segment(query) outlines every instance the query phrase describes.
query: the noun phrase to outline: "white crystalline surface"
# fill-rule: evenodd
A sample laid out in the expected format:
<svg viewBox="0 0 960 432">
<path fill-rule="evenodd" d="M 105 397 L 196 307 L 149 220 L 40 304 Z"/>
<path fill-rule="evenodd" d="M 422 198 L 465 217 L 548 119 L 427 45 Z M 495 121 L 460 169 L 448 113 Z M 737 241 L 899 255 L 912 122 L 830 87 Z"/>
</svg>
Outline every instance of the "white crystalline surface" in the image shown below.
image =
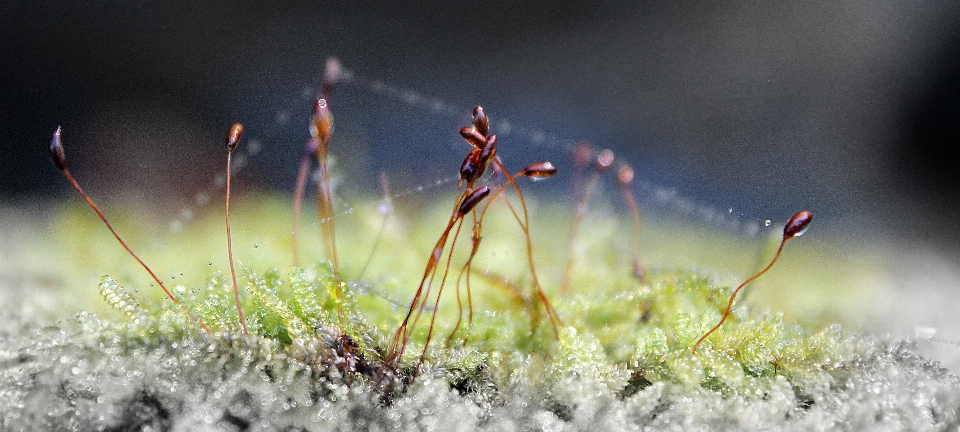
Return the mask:
<svg viewBox="0 0 960 432">
<path fill-rule="evenodd" d="M 8 314 L 3 321 L 0 345 L 0 430 L 211 431 L 450 430 L 678 430 L 956 430 L 960 425 L 960 381 L 937 365 L 916 356 L 908 343 L 871 342 L 858 361 L 834 372 L 835 381 L 820 395 L 796 395 L 787 380 L 777 377 L 763 395 L 726 395 L 703 387 L 657 382 L 629 392 L 595 376 L 587 369 L 548 372 L 563 377 L 544 387 L 536 370 L 517 370 L 501 375 L 513 377 L 497 384 L 459 386 L 440 370 L 429 369 L 388 403 L 379 402 L 377 387 L 361 377 L 346 383 L 317 364 L 311 365 L 264 340 L 235 340 L 219 335 L 133 341 L 92 316 L 83 314 L 59 324 L 46 326 L 31 324 Z M 320 352 L 328 341 L 317 341 Z"/>
</svg>

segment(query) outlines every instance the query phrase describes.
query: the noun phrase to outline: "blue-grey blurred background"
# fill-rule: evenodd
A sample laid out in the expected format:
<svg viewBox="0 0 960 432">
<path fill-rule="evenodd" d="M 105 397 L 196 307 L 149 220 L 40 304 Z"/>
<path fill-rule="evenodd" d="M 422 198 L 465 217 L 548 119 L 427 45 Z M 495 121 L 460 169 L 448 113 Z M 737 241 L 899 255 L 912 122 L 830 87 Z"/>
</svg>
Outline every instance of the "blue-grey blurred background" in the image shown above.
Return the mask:
<svg viewBox="0 0 960 432">
<path fill-rule="evenodd" d="M 542 146 L 521 138 L 501 141 L 501 153 L 512 168 L 546 158 L 568 168 L 568 145 L 582 138 L 612 149 L 636 167 L 640 178 L 679 191 L 685 197 L 752 218 L 783 218 L 806 207 L 835 230 L 886 235 L 928 243 L 954 254 L 960 232 L 960 3 L 931 1 L 709 2 L 540 2 L 495 0 L 486 2 L 423 1 L 412 4 L 314 1 L 306 2 L 54 2 L 8 1 L 0 3 L 0 197 L 11 202 L 28 202 L 38 196 L 64 196 L 72 192 L 47 160 L 46 146 L 51 130 L 62 124 L 68 159 L 77 177 L 93 192 L 175 203 L 186 199 L 223 167 L 223 135 L 232 122 L 242 121 L 263 146 L 238 182 L 289 191 L 304 138 L 312 94 L 326 56 L 336 56 L 361 80 L 338 87 L 333 102 L 341 144 L 332 150 L 359 186 L 375 193 L 377 172 L 386 171 L 404 188 L 455 174 L 465 150 L 455 133 L 474 104 L 483 104 L 494 119 L 507 117 L 512 124 L 551 133 Z M 463 108 L 463 117 L 442 116 L 374 89 L 376 80 Z"/>
</svg>

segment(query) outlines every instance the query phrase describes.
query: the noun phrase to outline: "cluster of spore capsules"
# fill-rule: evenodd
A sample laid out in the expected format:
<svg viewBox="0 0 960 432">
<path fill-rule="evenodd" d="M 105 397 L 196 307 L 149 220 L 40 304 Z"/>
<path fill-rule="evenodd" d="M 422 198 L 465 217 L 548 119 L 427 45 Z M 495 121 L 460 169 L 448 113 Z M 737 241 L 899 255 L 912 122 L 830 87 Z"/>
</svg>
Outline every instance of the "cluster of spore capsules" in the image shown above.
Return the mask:
<svg viewBox="0 0 960 432">
<path fill-rule="evenodd" d="M 481 245 L 484 220 L 492 204 L 500 198 L 524 234 L 526 258 L 532 285 L 532 296 L 538 300 L 531 313 L 531 331 L 535 331 L 541 319 L 541 309 L 545 312 L 554 335 L 558 336 L 563 322 L 546 295 L 535 267 L 528 210 L 519 182 L 523 178 L 538 180 L 554 176 L 558 171 L 551 162 L 535 162 L 512 174 L 497 154 L 498 137 L 490 131 L 490 122 L 483 108 L 477 105 L 472 111 L 472 125 L 459 130 L 459 135 L 471 146 L 459 169 L 459 180 L 450 218 L 427 257 L 423 273 L 403 320 L 394 333 L 384 357 L 384 365 L 394 371 L 399 371 L 401 359 L 424 312 L 431 311 L 422 352 L 413 373 L 414 377 L 423 362 L 432 338 L 441 297 L 450 279 L 454 281 L 460 313 L 447 340 L 448 345 L 453 341 L 465 315 L 468 327 L 473 320 L 471 281 L 474 260 Z M 317 208 L 324 251 L 334 276 L 333 294 L 340 324 L 345 322 L 343 307 L 346 285 L 341 278 L 336 246 L 332 182 L 328 158 L 328 146 L 333 130 L 333 118 L 330 104 L 332 92 L 342 73 L 338 60 L 329 59 L 321 86 L 315 101 L 310 127 L 311 137 L 305 145 L 294 193 L 293 250 L 294 264 L 299 260 L 298 226 L 303 197 L 313 160 L 317 162 Z M 591 195 L 600 176 L 614 168 L 614 156 L 611 150 L 595 151 L 587 142 L 573 146 L 575 203 L 569 238 L 572 246 Z M 68 168 L 62 142 L 62 130 L 58 127 L 51 137 L 49 152 L 54 164 L 122 246 L 144 269 L 172 302 L 179 303 L 178 299 L 120 236 L 94 201 L 81 187 Z M 779 247 L 769 263 L 734 289 L 718 323 L 699 338 L 690 349 L 694 356 L 702 343 L 726 322 L 737 296 L 744 287 L 766 273 L 779 258 L 787 241 L 804 234 L 813 217 L 812 212 L 804 210 L 793 215 L 785 225 Z M 244 333 L 248 333 L 241 302 L 233 256 L 230 226 L 231 158 L 243 135 L 243 126 L 238 123 L 230 127 L 226 139 L 225 227 L 233 293 L 239 320 Z M 650 278 L 641 261 L 639 242 L 640 214 L 637 201 L 632 192 L 634 173 L 629 165 L 621 163 L 615 168 L 615 177 L 633 216 L 633 273 L 639 284 L 650 284 Z M 469 231 L 470 253 L 459 267 L 453 265 L 453 252 L 462 231 Z M 563 296 L 569 294 L 572 274 L 575 266 L 573 254 L 569 252 L 559 292 Z M 210 328 L 194 315 L 193 319 L 202 330 L 210 332 Z M 464 287 L 467 307 L 465 312 L 460 298 Z M 510 190 L 515 196 L 515 204 L 505 196 Z"/>
</svg>

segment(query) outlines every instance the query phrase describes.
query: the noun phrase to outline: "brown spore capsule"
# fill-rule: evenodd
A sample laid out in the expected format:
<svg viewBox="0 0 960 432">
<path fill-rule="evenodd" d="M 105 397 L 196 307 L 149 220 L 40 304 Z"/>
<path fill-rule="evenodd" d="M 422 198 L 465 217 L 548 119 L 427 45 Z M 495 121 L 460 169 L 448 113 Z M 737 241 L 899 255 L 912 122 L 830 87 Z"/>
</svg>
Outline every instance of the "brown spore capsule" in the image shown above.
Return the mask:
<svg viewBox="0 0 960 432">
<path fill-rule="evenodd" d="M 813 216 L 812 212 L 805 210 L 797 213 L 791 217 L 785 225 L 783 237 L 786 239 L 798 237 L 804 234 L 808 228 Z"/>
<path fill-rule="evenodd" d="M 227 135 L 225 143 L 226 147 L 229 152 L 233 152 L 236 148 L 242 136 L 244 128 L 242 124 L 238 123 L 234 123 L 231 127 Z"/>
<path fill-rule="evenodd" d="M 482 186 L 466 196 L 461 203 L 458 209 L 458 215 L 462 217 L 464 215 L 468 213 L 487 196 L 489 195 L 490 191 L 489 186 Z"/>
<path fill-rule="evenodd" d="M 327 87 L 333 87 L 340 79 L 342 75 L 342 66 L 338 59 L 334 57 L 329 57 L 326 61 L 323 81 L 323 85 Z"/>
<path fill-rule="evenodd" d="M 581 141 L 574 145 L 572 152 L 572 160 L 575 167 L 582 169 L 588 165 L 593 157 L 594 151 L 592 146 L 589 142 Z"/>
<path fill-rule="evenodd" d="M 481 148 L 485 149 L 490 148 L 491 150 L 496 147 L 497 139 L 498 141 L 497 135 L 490 135 L 485 138 L 485 143 L 483 147 Z"/>
<path fill-rule="evenodd" d="M 481 106 L 476 106 L 473 111 L 473 122 L 474 126 L 480 134 L 486 136 L 489 131 L 489 120 Z"/>
<path fill-rule="evenodd" d="M 626 164 L 622 164 L 617 171 L 616 177 L 617 183 L 622 187 L 629 187 L 632 183 L 635 175 L 634 171 L 631 166 Z"/>
<path fill-rule="evenodd" d="M 318 98 L 314 106 L 314 110 L 312 118 L 310 131 L 312 136 L 317 139 L 322 143 L 326 143 L 332 133 L 333 125 L 333 117 L 326 99 L 322 98 Z"/>
<path fill-rule="evenodd" d="M 465 127 L 461 128 L 459 132 L 462 137 L 475 148 L 485 148 L 487 139 L 486 136 L 481 134 L 476 128 L 472 127 Z"/>
<path fill-rule="evenodd" d="M 479 158 L 481 149 L 475 148 L 466 156 L 461 166 L 460 171 L 461 179 L 469 183 L 476 181 L 480 176 L 480 163 Z"/>
<path fill-rule="evenodd" d="M 521 176 L 525 176 L 535 180 L 540 180 L 548 178 L 556 174 L 558 170 L 550 161 L 531 164 L 524 168 L 519 174 Z"/>
<path fill-rule="evenodd" d="M 60 126 L 53 132 L 49 147 L 50 158 L 59 171 L 63 172 L 67 170 L 65 155 L 61 139 L 61 128 Z"/>
<path fill-rule="evenodd" d="M 615 156 L 612 150 L 608 149 L 603 149 L 597 156 L 595 163 L 596 169 L 600 172 L 605 172 L 612 165 L 615 160 Z"/>
<path fill-rule="evenodd" d="M 495 155 L 496 153 L 497 135 L 491 135 L 486 138 L 486 143 L 481 149 L 479 157 L 479 160 L 483 170 L 485 170 L 487 166 Z"/>
</svg>

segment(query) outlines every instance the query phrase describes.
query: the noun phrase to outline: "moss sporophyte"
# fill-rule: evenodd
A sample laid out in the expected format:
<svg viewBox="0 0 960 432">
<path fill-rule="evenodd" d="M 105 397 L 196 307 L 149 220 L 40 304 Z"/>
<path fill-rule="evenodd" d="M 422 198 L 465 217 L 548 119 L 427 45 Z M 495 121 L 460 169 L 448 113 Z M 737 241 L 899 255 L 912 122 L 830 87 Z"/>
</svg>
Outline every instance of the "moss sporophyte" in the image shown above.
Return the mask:
<svg viewBox="0 0 960 432">
<path fill-rule="evenodd" d="M 432 217 L 428 205 L 417 218 L 430 222 L 431 247 L 409 254 L 411 246 L 421 242 L 380 226 L 374 245 L 404 249 L 385 264 L 403 289 L 371 302 L 362 293 L 388 291 L 384 278 L 367 282 L 347 279 L 341 266 L 348 263 L 336 239 L 355 227 L 334 224 L 337 214 L 329 156 L 334 129 L 332 95 L 342 73 L 338 61 L 329 60 L 313 109 L 310 131 L 288 214 L 293 221 L 288 262 L 266 263 L 290 269 L 255 271 L 250 263 L 235 265 L 230 221 L 251 214 L 231 206 L 231 156 L 242 143 L 243 125 L 233 124 L 226 137 L 225 227 L 230 279 L 216 273 L 200 288 L 168 287 L 129 246 L 68 170 L 60 127 L 53 133 L 49 149 L 53 162 L 126 251 L 147 272 L 169 301 L 153 302 L 108 276 L 101 278 L 100 293 L 107 304 L 124 315 L 120 320 L 99 319 L 87 313 L 77 317 L 78 335 L 69 342 L 23 349 L 24 356 L 57 355 L 64 345 L 77 347 L 64 363 L 91 380 L 82 381 L 90 394 L 106 393 L 139 380 L 146 382 L 118 400 L 107 395 L 93 398 L 124 413 L 132 405 L 154 413 L 138 423 L 125 423 L 116 416 L 85 417 L 78 409 L 65 414 L 83 428 L 188 427 L 194 421 L 242 429 L 327 428 L 321 424 L 424 428 L 444 414 L 461 420 L 464 428 L 505 425 L 504 417 L 548 430 L 551 424 L 579 429 L 598 426 L 595 420 L 604 414 L 608 427 L 655 425 L 674 427 L 699 417 L 718 419 L 729 428 L 774 426 L 786 421 L 806 421 L 817 408 L 835 417 L 848 415 L 829 406 L 849 393 L 847 385 L 870 379 L 864 365 L 892 349 L 872 340 L 843 333 L 837 325 L 815 332 L 785 322 L 782 315 L 734 303 L 740 291 L 776 264 L 788 240 L 804 234 L 813 215 L 801 210 L 786 222 L 778 249 L 766 266 L 732 290 L 697 272 L 660 268 L 641 261 L 641 220 L 632 167 L 585 142 L 572 146 L 573 212 L 566 233 L 550 231 L 553 244 L 565 234 L 567 247 L 545 262 L 534 246 L 542 244 L 533 228 L 541 211 L 562 212 L 560 208 L 533 205 L 524 195 L 524 179 L 541 180 L 559 174 L 551 162 L 535 162 L 515 171 L 499 156 L 496 129 L 482 107 L 474 107 L 469 125 L 458 131 L 467 145 L 453 202 Z M 600 178 L 612 170 L 629 212 L 629 248 L 611 253 L 614 266 L 599 265 L 576 252 L 584 241 L 580 228 Z M 304 268 L 299 263 L 315 255 L 301 238 L 300 213 L 314 159 L 316 163 L 317 216 L 323 260 Z M 491 242 L 509 258 L 491 259 L 481 253 Z M 45 384 L 35 381 L 11 398 L 24 398 Z M 354 266 L 364 275 L 373 261 L 369 257 Z M 273 216 L 277 199 L 261 198 Z M 173 421 L 171 412 L 192 416 L 193 420 Z M 390 197 L 385 176 L 381 176 L 385 204 Z M 956 418 L 940 412 L 937 421 Z M 446 343 L 431 343 L 440 334 Z M 390 295 L 411 301 L 389 301 Z"/>
</svg>

